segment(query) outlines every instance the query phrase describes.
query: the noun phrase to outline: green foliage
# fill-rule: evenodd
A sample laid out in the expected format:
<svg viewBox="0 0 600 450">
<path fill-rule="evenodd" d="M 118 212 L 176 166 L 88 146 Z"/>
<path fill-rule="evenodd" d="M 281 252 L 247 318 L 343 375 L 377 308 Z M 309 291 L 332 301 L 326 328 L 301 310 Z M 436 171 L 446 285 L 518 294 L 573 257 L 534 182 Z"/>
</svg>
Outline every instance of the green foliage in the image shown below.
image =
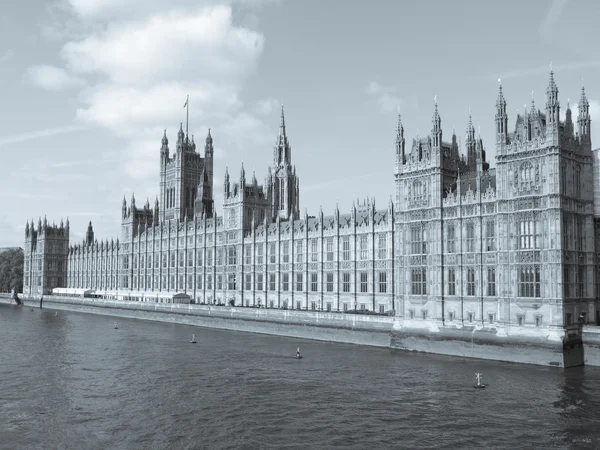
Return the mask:
<svg viewBox="0 0 600 450">
<path fill-rule="evenodd" d="M 13 288 L 18 293 L 22 292 L 23 287 L 24 254 L 22 249 L 12 249 L 0 253 L 0 292 L 10 292 Z"/>
</svg>

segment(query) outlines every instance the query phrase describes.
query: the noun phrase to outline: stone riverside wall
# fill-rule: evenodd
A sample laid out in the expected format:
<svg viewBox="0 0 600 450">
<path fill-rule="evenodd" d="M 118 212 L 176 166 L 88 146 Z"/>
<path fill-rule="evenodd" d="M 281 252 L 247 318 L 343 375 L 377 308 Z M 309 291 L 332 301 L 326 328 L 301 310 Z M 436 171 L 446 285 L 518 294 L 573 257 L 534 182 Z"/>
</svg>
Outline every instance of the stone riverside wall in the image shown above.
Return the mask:
<svg viewBox="0 0 600 450">
<path fill-rule="evenodd" d="M 583 350 L 585 365 L 600 366 L 600 327 L 583 327 L 583 345 L 564 349 L 561 343 L 553 343 L 542 339 L 505 337 L 500 337 L 488 331 L 442 329 L 438 332 L 429 332 L 425 330 L 407 329 L 394 330 L 394 317 L 289 310 L 246 308 L 222 306 L 148 303 L 82 298 L 65 298 L 45 295 L 43 303 L 47 308 L 174 323 L 229 330 L 380 347 L 390 347 L 396 349 L 454 356 L 563 367 L 571 365 L 569 359 L 579 360 Z M 39 307 L 39 299 L 24 299 L 25 306 Z M 0 294 L 0 303 L 14 304 L 9 295 Z"/>
<path fill-rule="evenodd" d="M 183 304 L 147 303 L 142 302 L 81 298 L 68 298 L 52 296 L 44 296 L 43 304 L 44 308 L 66 310 L 114 316 L 174 323 L 222 329 L 345 343 L 382 347 L 389 347 L 394 317 L 390 316 L 381 316 L 286 310 Z M 39 307 L 39 299 L 25 299 L 23 305 Z M 0 298 L 1 303 L 11 303 L 10 297 Z"/>
</svg>

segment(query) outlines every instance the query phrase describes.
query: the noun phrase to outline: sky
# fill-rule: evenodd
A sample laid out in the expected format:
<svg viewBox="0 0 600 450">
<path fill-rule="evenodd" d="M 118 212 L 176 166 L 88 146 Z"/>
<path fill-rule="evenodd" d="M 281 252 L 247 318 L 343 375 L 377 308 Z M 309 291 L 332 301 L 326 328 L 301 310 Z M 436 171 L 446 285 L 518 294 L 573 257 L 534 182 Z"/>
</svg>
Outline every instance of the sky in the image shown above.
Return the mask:
<svg viewBox="0 0 600 450">
<path fill-rule="evenodd" d="M 265 179 L 279 127 L 280 104 L 284 103 L 287 133 L 300 182 L 300 212 L 332 214 L 337 204 L 342 213 L 349 211 L 354 201 L 372 197 L 379 208 L 385 208 L 394 192 L 394 147 L 398 110 L 401 115 L 407 141 L 430 132 L 435 95 L 446 141 L 454 128 L 463 141 L 470 111 L 494 167 L 494 119 L 498 82 L 501 77 L 511 128 L 518 113 L 534 98 L 539 109 L 543 108 L 551 63 L 564 112 L 568 98 L 575 115 L 583 79 L 590 104 L 593 148 L 600 147 L 600 129 L 593 125 L 600 116 L 600 30 L 597 26 L 596 0 L 544 0 L 488 2 L 477 0 L 436 1 L 368 0 L 23 0 L 7 3 L 0 12 L 0 246 L 23 246 L 25 221 L 46 216 L 50 223 L 70 218 L 72 244 L 81 242 L 91 219 L 97 239 L 119 236 L 121 201 L 135 193 L 136 204 L 154 203 L 159 187 L 159 152 L 165 128 L 173 151 L 177 130 L 186 119 L 185 100 L 190 97 L 189 128 L 200 148 L 210 126 L 215 146 L 215 207 L 221 213 L 224 169 L 237 181 L 242 162 L 249 178 L 254 170 L 259 183 Z"/>
</svg>

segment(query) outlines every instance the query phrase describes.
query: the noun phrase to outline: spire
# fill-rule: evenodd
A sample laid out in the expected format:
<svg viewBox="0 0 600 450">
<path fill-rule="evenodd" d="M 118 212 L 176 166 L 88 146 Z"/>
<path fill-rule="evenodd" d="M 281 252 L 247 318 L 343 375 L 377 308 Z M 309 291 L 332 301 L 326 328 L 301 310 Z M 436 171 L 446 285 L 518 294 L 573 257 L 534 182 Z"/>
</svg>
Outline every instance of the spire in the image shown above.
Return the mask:
<svg viewBox="0 0 600 450">
<path fill-rule="evenodd" d="M 279 136 L 285 137 L 286 135 L 285 125 L 284 106 L 282 101 L 281 106 L 281 110 L 280 129 Z"/>
<path fill-rule="evenodd" d="M 252 179 L 252 183 L 255 187 L 257 185 L 257 181 L 256 176 L 254 170 L 253 172 Z"/>
<path fill-rule="evenodd" d="M 501 79 L 500 77 L 498 80 L 499 87 L 498 90 L 498 94 L 496 102 L 496 114 L 495 118 L 496 126 L 496 143 L 500 146 L 506 144 L 508 141 L 508 119 L 506 111 L 506 101 L 503 95 L 503 89 Z"/>
<path fill-rule="evenodd" d="M 162 147 L 163 149 L 168 148 L 168 140 L 166 130 L 165 128 L 162 140 Z"/>
<path fill-rule="evenodd" d="M 439 149 L 441 148 L 442 133 L 441 126 L 441 119 L 438 111 L 437 94 L 434 98 L 434 113 L 432 121 L 432 129 L 433 147 Z"/>
<path fill-rule="evenodd" d="M 404 134 L 404 130 L 401 118 L 400 108 L 398 108 L 398 121 L 396 130 L 397 132 L 397 140 L 400 141 L 403 139 Z"/>
</svg>

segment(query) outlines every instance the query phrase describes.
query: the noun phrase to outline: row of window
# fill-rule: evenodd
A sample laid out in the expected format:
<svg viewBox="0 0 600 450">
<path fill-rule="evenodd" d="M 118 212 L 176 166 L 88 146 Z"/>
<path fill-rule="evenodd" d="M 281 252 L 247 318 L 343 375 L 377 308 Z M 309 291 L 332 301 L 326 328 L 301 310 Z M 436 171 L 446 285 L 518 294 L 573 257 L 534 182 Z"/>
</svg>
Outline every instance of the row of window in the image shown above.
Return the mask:
<svg viewBox="0 0 600 450">
<path fill-rule="evenodd" d="M 255 252 L 256 264 L 264 264 L 265 260 L 271 263 L 276 263 L 279 253 L 276 243 L 270 243 L 267 248 L 267 255 L 263 255 L 264 244 L 260 243 L 255 245 Z M 226 248 L 218 248 L 216 252 L 216 262 L 218 266 L 225 265 L 237 265 L 238 246 L 230 246 Z M 183 267 L 186 263 L 185 251 L 175 251 L 170 253 L 162 252 L 161 257 L 161 267 L 166 269 L 168 261 L 170 267 L 175 267 L 178 259 L 179 267 Z M 140 255 L 138 261 L 138 255 L 133 255 L 132 268 L 135 269 L 139 268 L 151 267 L 154 261 L 154 267 L 159 268 L 159 254 L 153 255 Z M 99 258 L 91 261 L 92 269 L 110 270 L 115 264 L 114 258 Z M 380 234 L 378 240 L 378 247 L 376 255 L 377 259 L 387 259 L 388 255 L 387 244 L 387 235 Z M 359 260 L 370 260 L 367 236 L 363 234 L 359 241 Z M 307 262 L 318 262 L 320 253 L 317 239 L 309 240 L 310 246 Z M 334 261 L 335 252 L 333 238 L 326 238 L 324 261 Z M 347 236 L 342 238 L 342 246 L 341 261 L 351 261 L 350 238 Z M 289 240 L 281 243 L 281 251 L 280 262 L 289 263 L 291 259 Z M 302 241 L 296 241 L 295 263 L 304 263 L 304 245 Z M 252 246 L 247 244 L 244 247 L 244 264 L 252 265 Z M 85 270 L 90 262 L 84 260 L 72 260 L 75 270 Z M 213 266 L 213 249 L 206 249 L 206 266 Z M 191 268 L 194 264 L 194 250 L 187 250 L 187 266 Z M 196 252 L 196 266 L 203 266 L 203 252 Z M 123 269 L 129 269 L 129 255 L 123 255 Z"/>
<path fill-rule="evenodd" d="M 541 297 L 541 289 L 540 270 L 539 266 L 535 266 L 520 269 L 518 281 L 518 297 Z M 423 267 L 411 269 L 411 295 L 427 295 L 427 269 Z M 476 275 L 478 271 L 474 268 L 468 268 L 466 271 L 466 296 L 476 296 Z M 486 283 L 486 296 L 497 296 L 496 289 L 496 268 L 489 268 L 484 272 L 487 274 Z M 457 269 L 450 268 L 447 273 L 446 294 L 452 296 L 457 295 Z"/>
<path fill-rule="evenodd" d="M 194 290 L 194 278 L 197 282 L 195 289 L 202 290 L 204 277 L 200 275 L 187 274 L 189 275 L 151 276 L 132 276 L 132 288 L 152 290 L 153 282 L 156 290 L 159 280 L 164 289 L 183 289 Z M 305 283 L 304 273 L 297 273 L 292 281 L 289 273 L 283 273 L 280 278 L 281 291 L 286 292 L 291 290 L 304 291 Z M 276 274 L 270 273 L 265 279 L 264 274 L 260 273 L 254 277 L 254 289 L 261 292 L 266 288 L 270 291 L 276 291 L 278 287 Z M 238 286 L 237 273 L 217 274 L 215 286 L 216 290 L 223 290 L 225 286 L 229 290 L 236 290 L 242 286 Z M 374 288 L 370 288 L 368 272 L 359 272 L 357 279 L 356 292 L 368 293 Z M 388 293 L 388 277 L 386 272 L 377 272 L 374 289 L 378 293 Z M 310 292 L 320 292 L 320 287 L 318 273 L 309 273 L 306 279 L 306 289 Z M 341 292 L 348 293 L 352 292 L 352 278 L 350 272 L 343 272 L 340 277 Z M 324 286 L 325 292 L 336 292 L 335 273 L 325 273 Z M 106 285 L 106 288 L 114 288 L 115 277 L 107 277 L 103 281 L 102 276 L 98 281 L 98 285 Z M 253 284 L 252 274 L 245 274 L 243 289 L 251 292 Z M 209 290 L 213 289 L 213 274 L 207 274 L 205 289 Z M 124 288 L 129 288 L 128 284 L 129 277 L 125 276 L 122 279 Z M 80 285 L 80 279 L 71 280 L 71 285 Z"/>
<path fill-rule="evenodd" d="M 445 231 L 445 251 L 448 253 L 475 252 L 480 251 L 479 242 L 476 238 L 475 227 L 475 222 L 466 222 L 466 235 L 463 242 L 465 246 L 462 248 L 459 246 L 461 242 L 461 236 L 457 236 L 455 225 L 447 225 Z M 539 220 L 525 220 L 517 222 L 517 249 L 539 249 L 541 231 Z M 419 224 L 411 226 L 410 233 L 410 240 L 409 244 L 410 254 L 428 254 L 428 248 L 427 231 L 424 224 Z M 483 251 L 496 251 L 495 221 L 490 220 L 485 223 L 485 236 L 482 241 L 483 247 Z"/>
</svg>

